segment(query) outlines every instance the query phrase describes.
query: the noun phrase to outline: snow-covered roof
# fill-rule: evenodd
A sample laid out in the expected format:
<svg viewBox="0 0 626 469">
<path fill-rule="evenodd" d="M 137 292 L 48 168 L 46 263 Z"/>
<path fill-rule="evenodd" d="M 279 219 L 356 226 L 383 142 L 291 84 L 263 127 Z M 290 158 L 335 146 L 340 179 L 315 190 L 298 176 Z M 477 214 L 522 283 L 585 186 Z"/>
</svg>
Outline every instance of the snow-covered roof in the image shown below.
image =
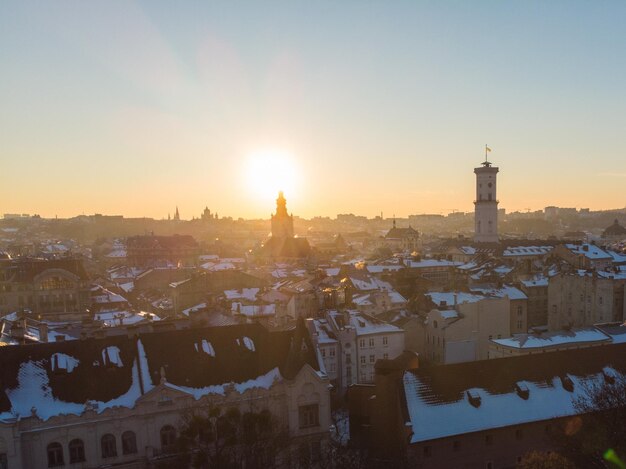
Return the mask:
<svg viewBox="0 0 626 469">
<path fill-rule="evenodd" d="M 256 297 L 260 290 L 260 288 L 243 288 L 240 290 L 225 290 L 224 294 L 227 300 L 231 300 L 244 299 L 251 301 L 255 301 Z"/>
<path fill-rule="evenodd" d="M 356 311 L 349 311 L 349 325 L 354 328 L 357 336 L 404 332 L 402 329 L 363 313 Z M 335 317 L 340 316 L 341 313 L 334 312 L 330 314 Z"/>
<path fill-rule="evenodd" d="M 599 247 L 592 244 L 585 243 L 580 245 L 574 244 L 565 244 L 565 247 L 575 254 L 582 255 L 588 259 L 593 260 L 612 259 L 612 256 Z"/>
<path fill-rule="evenodd" d="M 207 308 L 207 303 L 203 302 L 182 310 L 182 314 L 188 317 L 190 313 L 194 313 L 200 311 L 201 311 Z"/>
<path fill-rule="evenodd" d="M 553 246 L 511 246 L 503 250 L 503 257 L 515 257 L 534 256 L 538 256 L 545 255 L 549 253 L 553 250 Z"/>
<path fill-rule="evenodd" d="M 532 349 L 552 347 L 557 347 L 562 345 L 583 344 L 606 342 L 610 342 L 611 338 L 606 334 L 595 328 L 584 328 L 580 329 L 573 329 L 570 331 L 557 331 L 538 334 L 516 334 L 510 338 L 498 339 L 492 339 L 492 342 L 498 345 L 518 349 Z"/>
<path fill-rule="evenodd" d="M 473 286 L 469 288 L 473 293 L 477 293 L 482 294 L 486 296 L 497 297 L 502 298 L 506 296 L 513 300 L 519 300 L 528 299 L 525 293 L 515 287 L 506 284 L 500 287 L 482 286 Z"/>
<path fill-rule="evenodd" d="M 626 345 L 617 345 L 610 347 L 591 347 L 502 359 L 489 360 L 406 371 L 403 376 L 403 384 L 408 419 L 411 429 L 411 444 L 452 436 L 534 422 L 544 421 L 577 414 L 574 403 L 577 398 L 585 396 L 585 385 L 595 382 L 602 385 L 608 377 L 626 376 Z"/>
<path fill-rule="evenodd" d="M 447 260 L 427 259 L 418 261 L 408 260 L 405 263 L 407 268 L 414 268 L 418 269 L 423 268 L 446 267 L 458 267 L 463 265 L 463 262 L 451 261 Z"/>
<path fill-rule="evenodd" d="M 320 344 L 336 344 L 338 341 L 335 339 L 327 320 L 325 319 L 308 319 L 307 321 L 310 329 L 313 328 L 313 332 L 317 334 L 317 342 Z"/>
<path fill-rule="evenodd" d="M 480 301 L 485 299 L 485 296 L 480 294 L 474 294 L 463 292 L 430 292 L 425 294 L 437 305 L 446 304 L 444 305 L 451 306 L 456 304 L 471 303 Z"/>
<path fill-rule="evenodd" d="M 248 317 L 273 316 L 276 314 L 276 304 L 254 305 L 245 305 L 240 302 L 232 302 L 231 309 L 233 313 L 241 314 Z"/>
<path fill-rule="evenodd" d="M 405 372 L 403 380 L 409 417 L 412 428 L 411 443 L 415 443 L 462 434 L 573 415 L 577 413 L 573 404 L 573 398 L 582 395 L 583 380 L 576 377 L 570 377 L 574 387 L 574 392 L 567 391 L 559 378 L 555 377 L 547 383 L 520 382 L 520 388 L 528 389 L 528 398 L 525 399 L 515 392 L 503 393 L 493 393 L 481 388 L 470 388 L 456 400 L 442 404 L 432 404 L 427 397 L 420 392 L 425 385 L 421 379 L 410 372 Z M 478 408 L 471 404 L 468 392 L 479 399 Z M 594 376 L 597 381 L 603 377 Z"/>
<path fill-rule="evenodd" d="M 547 287 L 549 282 L 549 279 L 545 276 L 541 274 L 539 274 L 529 279 L 521 280 L 521 282 L 524 286 L 528 288 L 537 287 Z"/>
</svg>

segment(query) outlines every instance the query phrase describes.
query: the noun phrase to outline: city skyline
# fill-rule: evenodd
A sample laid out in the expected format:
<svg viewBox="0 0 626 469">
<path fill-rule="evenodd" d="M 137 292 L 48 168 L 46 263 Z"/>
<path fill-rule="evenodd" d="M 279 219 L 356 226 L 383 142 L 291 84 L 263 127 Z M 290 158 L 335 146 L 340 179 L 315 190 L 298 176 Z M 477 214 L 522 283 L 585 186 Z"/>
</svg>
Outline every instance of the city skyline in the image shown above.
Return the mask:
<svg viewBox="0 0 626 469">
<path fill-rule="evenodd" d="M 626 6 L 617 3 L 595 4 L 562 2 L 509 5 L 492 2 L 468 5 L 457 3 L 399 2 L 393 5 L 274 2 L 239 7 L 223 3 L 187 4 L 173 12 L 162 2 L 123 4 L 14 2 L 1 5 L 0 97 L 4 104 L 0 115 L 3 173 L 12 178 L 0 188 L 0 213 L 38 213 L 46 217 L 96 213 L 162 218 L 179 205 L 183 219 L 199 215 L 204 207 L 235 218 L 269 218 L 278 189 L 285 189 L 290 211 L 304 218 L 350 213 L 373 217 L 381 212 L 404 217 L 411 214 L 473 211 L 473 168 L 481 164 L 485 142 L 493 149 L 490 157 L 500 169 L 499 205 L 509 211 L 536 210 L 551 205 L 599 210 L 625 207 L 620 189 L 626 177 L 625 95 L 621 91 L 625 66 L 616 59 L 626 44 L 623 28 Z M 251 155 L 267 152 L 287 155 L 292 188 L 279 180 L 262 192 L 250 181 Z"/>
</svg>

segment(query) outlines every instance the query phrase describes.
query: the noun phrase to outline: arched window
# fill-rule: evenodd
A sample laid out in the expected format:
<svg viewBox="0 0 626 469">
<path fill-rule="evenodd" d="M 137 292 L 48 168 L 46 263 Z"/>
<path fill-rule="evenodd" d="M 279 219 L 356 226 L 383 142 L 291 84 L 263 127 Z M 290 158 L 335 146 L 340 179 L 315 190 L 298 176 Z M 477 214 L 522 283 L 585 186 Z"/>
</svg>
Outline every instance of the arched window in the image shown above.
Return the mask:
<svg viewBox="0 0 626 469">
<path fill-rule="evenodd" d="M 63 454 L 63 448 L 61 444 L 57 442 L 52 442 L 47 447 L 48 467 L 56 467 L 64 465 Z"/>
<path fill-rule="evenodd" d="M 170 452 L 174 450 L 176 437 L 176 430 L 171 425 L 167 425 L 162 427 L 160 431 L 161 442 L 162 452 Z"/>
<path fill-rule="evenodd" d="M 116 440 L 114 435 L 110 434 L 104 434 L 101 439 L 101 447 L 102 457 L 105 458 L 116 457 L 117 455 L 116 444 Z"/>
<path fill-rule="evenodd" d="M 127 431 L 122 434 L 122 447 L 124 455 L 133 454 L 137 453 L 136 434 L 131 431 Z"/>
<path fill-rule="evenodd" d="M 75 439 L 69 442 L 69 451 L 70 463 L 77 463 L 85 461 L 85 457 L 84 442 L 80 439 Z"/>
</svg>

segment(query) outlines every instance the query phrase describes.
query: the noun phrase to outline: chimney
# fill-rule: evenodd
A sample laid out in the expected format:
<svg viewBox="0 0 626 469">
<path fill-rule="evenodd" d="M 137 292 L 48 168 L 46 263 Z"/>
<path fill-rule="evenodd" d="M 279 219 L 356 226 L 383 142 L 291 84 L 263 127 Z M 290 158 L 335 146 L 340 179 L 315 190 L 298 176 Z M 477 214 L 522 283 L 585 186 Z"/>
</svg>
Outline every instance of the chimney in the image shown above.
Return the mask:
<svg viewBox="0 0 626 469">
<path fill-rule="evenodd" d="M 48 324 L 44 322 L 41 322 L 39 326 L 39 330 L 40 340 L 43 344 L 48 342 Z"/>
</svg>

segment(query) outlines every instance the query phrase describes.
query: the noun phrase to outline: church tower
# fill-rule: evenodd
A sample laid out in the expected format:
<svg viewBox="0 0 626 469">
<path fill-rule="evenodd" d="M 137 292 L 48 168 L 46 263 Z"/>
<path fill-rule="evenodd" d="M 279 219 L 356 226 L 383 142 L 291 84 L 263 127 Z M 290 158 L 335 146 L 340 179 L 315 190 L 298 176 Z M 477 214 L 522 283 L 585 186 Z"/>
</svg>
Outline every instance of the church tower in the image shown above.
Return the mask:
<svg viewBox="0 0 626 469">
<path fill-rule="evenodd" d="M 496 195 L 496 179 L 499 168 L 493 167 L 491 162 L 487 160 L 487 153 L 491 150 L 486 146 L 485 160 L 480 167 L 473 169 L 476 176 L 476 200 L 474 201 L 475 207 L 475 231 L 474 242 L 498 242 L 497 220 L 498 210 L 498 201 Z"/>
<path fill-rule="evenodd" d="M 293 216 L 288 214 L 286 206 L 286 200 L 282 191 L 280 191 L 276 202 L 276 213 L 271 218 L 271 225 L 272 237 L 277 238 L 293 238 L 294 234 L 293 223 Z"/>
</svg>

